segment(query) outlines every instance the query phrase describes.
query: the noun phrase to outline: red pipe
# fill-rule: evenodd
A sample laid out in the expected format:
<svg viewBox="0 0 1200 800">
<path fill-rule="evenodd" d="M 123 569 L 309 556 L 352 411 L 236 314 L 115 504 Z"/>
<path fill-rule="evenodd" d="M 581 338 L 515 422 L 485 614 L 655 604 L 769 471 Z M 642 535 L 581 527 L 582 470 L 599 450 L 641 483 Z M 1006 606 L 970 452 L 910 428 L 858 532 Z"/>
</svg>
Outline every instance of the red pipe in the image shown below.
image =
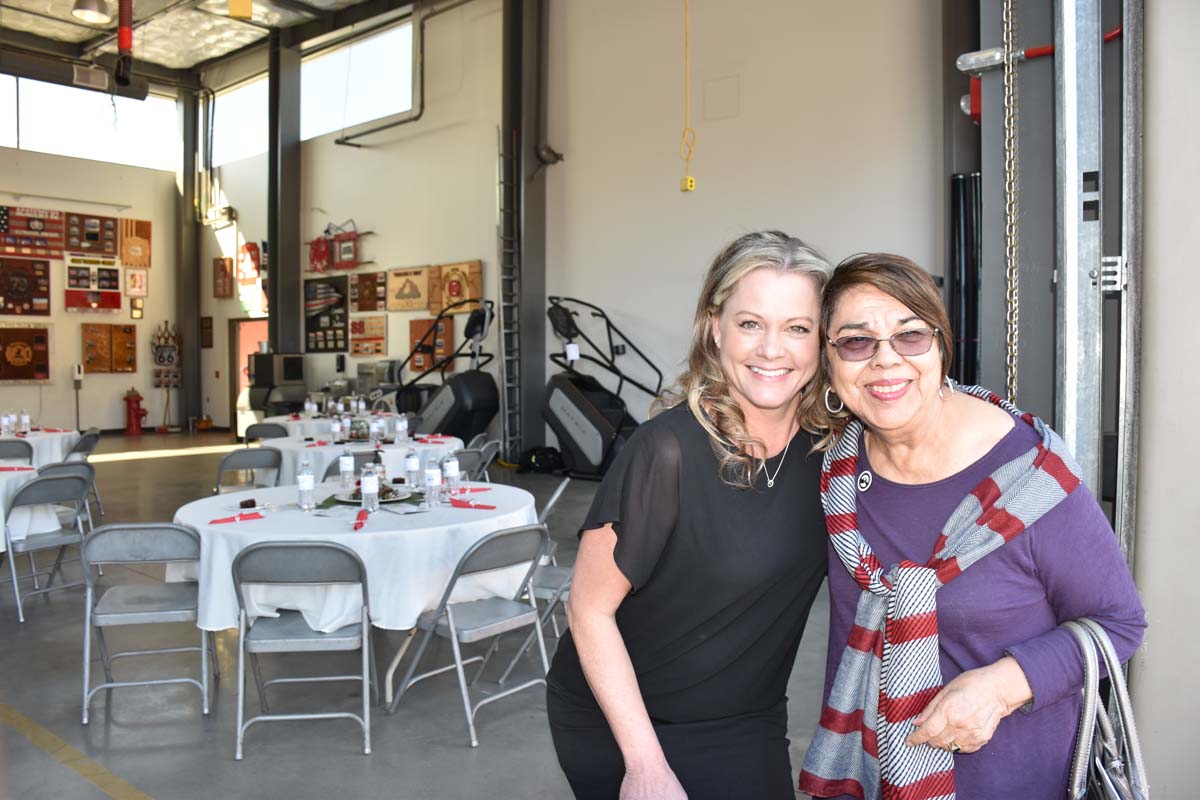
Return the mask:
<svg viewBox="0 0 1200 800">
<path fill-rule="evenodd" d="M 119 24 L 117 34 L 118 50 L 121 55 L 128 55 L 132 53 L 133 43 L 133 0 L 119 0 Z"/>
<path fill-rule="evenodd" d="M 1024 54 L 1026 60 L 1049 56 L 1055 52 L 1055 45 L 1047 45 L 1037 46 L 1025 49 Z M 1122 34 L 1122 28 L 1120 25 L 1105 33 L 1102 40 L 1107 43 L 1119 38 Z"/>
</svg>

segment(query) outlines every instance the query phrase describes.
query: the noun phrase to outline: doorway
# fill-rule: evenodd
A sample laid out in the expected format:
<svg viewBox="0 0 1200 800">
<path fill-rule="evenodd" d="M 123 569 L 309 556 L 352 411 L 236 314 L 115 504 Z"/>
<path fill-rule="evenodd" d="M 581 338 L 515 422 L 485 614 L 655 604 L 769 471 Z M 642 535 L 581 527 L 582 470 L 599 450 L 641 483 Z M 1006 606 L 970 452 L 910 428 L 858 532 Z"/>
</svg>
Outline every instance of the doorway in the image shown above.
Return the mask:
<svg viewBox="0 0 1200 800">
<path fill-rule="evenodd" d="M 260 341 L 268 341 L 268 320 L 264 318 L 229 319 L 228 343 L 229 359 L 229 411 L 230 429 L 239 439 L 243 436 L 246 427 L 258 420 L 257 412 L 251 410 L 249 402 L 249 388 L 248 359 L 251 354 L 258 352 Z"/>
</svg>

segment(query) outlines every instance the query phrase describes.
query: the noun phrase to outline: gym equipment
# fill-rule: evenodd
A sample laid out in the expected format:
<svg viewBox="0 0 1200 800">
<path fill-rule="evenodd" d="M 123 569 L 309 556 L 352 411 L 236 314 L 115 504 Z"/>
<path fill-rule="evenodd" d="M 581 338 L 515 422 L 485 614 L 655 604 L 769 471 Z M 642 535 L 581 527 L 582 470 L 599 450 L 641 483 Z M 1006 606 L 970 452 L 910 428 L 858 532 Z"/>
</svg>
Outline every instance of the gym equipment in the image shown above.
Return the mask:
<svg viewBox="0 0 1200 800">
<path fill-rule="evenodd" d="M 494 305 L 492 301 L 467 299 L 446 306 L 438 315 L 434 323 L 415 345 L 409 355 L 396 369 L 397 376 L 418 352 L 433 355 L 433 340 L 440 322 L 453 309 L 468 303 L 476 303 L 480 306 L 470 312 L 464 330 L 464 340 L 452 354 L 434 361 L 429 368 L 399 387 L 394 396 L 397 411 L 413 410 L 415 405 L 422 420 L 414 432 L 420 434 L 439 432 L 468 441 L 485 431 L 499 409 L 499 393 L 494 377 L 480 369 L 494 359 L 494 354 L 483 352 L 483 345 L 494 319 Z M 462 373 L 447 375 L 444 368 L 457 358 L 470 358 L 470 368 Z M 443 383 L 439 386 L 419 381 L 436 371 L 442 375 Z M 469 347 L 470 353 L 463 353 Z"/>
<path fill-rule="evenodd" d="M 621 332 L 598 306 L 575 298 L 550 296 L 547 314 L 555 333 L 564 343 L 564 352 L 551 354 L 550 360 L 565 370 L 549 379 L 542 417 L 557 436 L 567 474 L 577 477 L 597 480 L 603 476 L 639 423 L 628 412 L 620 393 L 627 384 L 656 398 L 662 387 L 662 373 L 647 356 Z M 637 355 L 658 377 L 653 389 L 632 378 L 617 366 L 616 358 L 629 350 Z M 570 309 L 567 304 L 573 304 L 588 310 L 592 318 L 601 320 L 605 328 L 607 350 L 603 350 L 575 323 L 580 311 Z M 581 361 L 595 365 L 617 378 L 616 391 L 610 391 L 592 375 L 578 371 L 575 366 Z M 576 340 L 583 340 L 595 354 L 582 352 Z"/>
</svg>

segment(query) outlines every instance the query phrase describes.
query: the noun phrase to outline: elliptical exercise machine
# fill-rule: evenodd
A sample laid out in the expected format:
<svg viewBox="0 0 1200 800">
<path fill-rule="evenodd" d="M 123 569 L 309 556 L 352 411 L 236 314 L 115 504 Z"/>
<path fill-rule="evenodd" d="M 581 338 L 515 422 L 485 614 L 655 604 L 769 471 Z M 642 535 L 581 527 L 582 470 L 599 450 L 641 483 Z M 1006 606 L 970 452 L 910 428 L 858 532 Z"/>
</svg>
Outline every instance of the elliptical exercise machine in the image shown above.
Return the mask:
<svg viewBox="0 0 1200 800">
<path fill-rule="evenodd" d="M 479 307 L 471 311 L 464 327 L 464 340 L 453 353 L 433 362 L 430 367 L 399 387 L 395 395 L 395 407 L 401 412 L 417 406 L 421 420 L 413 432 L 421 434 L 438 432 L 467 441 L 484 432 L 499 410 L 499 394 L 495 379 L 480 368 L 494 360 L 494 354 L 483 352 L 483 345 L 494 319 L 494 302 L 487 300 L 465 299 L 446 306 L 399 367 L 397 373 L 419 353 L 433 355 L 435 338 L 441 322 L 450 310 L 469 303 L 478 303 Z M 458 358 L 470 358 L 470 366 L 467 371 L 448 375 L 445 368 Z M 440 386 L 419 383 L 424 378 L 439 371 L 444 381 Z"/>
<path fill-rule="evenodd" d="M 603 476 L 639 423 L 630 415 L 620 394 L 626 384 L 656 398 L 662 387 L 662 373 L 649 358 L 621 332 L 598 306 L 575 298 L 550 296 L 547 315 L 555 333 L 564 343 L 564 352 L 550 354 L 550 360 L 565 371 L 550 377 L 542 416 L 558 439 L 567 473 L 575 477 L 597 480 Z M 617 366 L 616 358 L 628 351 L 638 356 L 658 378 L 653 388 L 630 377 Z M 568 308 L 567 303 L 587 309 L 591 317 L 603 321 L 608 348 L 602 350 L 575 322 L 581 312 Z M 594 376 L 578 371 L 574 366 L 582 361 L 595 365 L 618 379 L 615 392 L 605 388 Z M 576 340 L 582 340 L 595 353 L 582 353 Z"/>
</svg>

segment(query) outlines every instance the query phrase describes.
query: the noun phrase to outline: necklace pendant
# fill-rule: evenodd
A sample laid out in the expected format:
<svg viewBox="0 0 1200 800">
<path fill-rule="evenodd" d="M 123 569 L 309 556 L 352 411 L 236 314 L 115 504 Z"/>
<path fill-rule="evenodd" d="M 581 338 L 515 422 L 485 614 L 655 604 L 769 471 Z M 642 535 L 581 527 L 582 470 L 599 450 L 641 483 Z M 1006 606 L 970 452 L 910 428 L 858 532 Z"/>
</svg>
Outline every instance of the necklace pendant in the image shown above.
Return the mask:
<svg viewBox="0 0 1200 800">
<path fill-rule="evenodd" d="M 769 488 L 773 488 L 774 482 L 774 480 L 768 477 L 767 482 L 767 487 Z"/>
</svg>

